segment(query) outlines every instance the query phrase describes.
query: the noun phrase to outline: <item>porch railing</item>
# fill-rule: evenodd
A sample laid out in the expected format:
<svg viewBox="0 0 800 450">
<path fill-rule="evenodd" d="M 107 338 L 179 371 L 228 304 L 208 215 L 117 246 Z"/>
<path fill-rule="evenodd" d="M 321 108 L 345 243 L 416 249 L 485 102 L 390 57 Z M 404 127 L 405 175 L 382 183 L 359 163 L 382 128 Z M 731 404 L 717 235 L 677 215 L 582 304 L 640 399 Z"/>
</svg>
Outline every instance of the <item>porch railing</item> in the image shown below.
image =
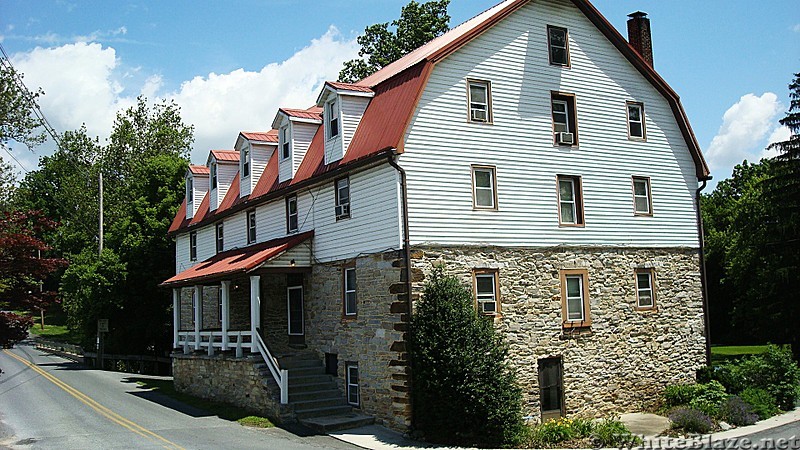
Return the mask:
<svg viewBox="0 0 800 450">
<path fill-rule="evenodd" d="M 244 350 L 248 349 L 252 353 L 258 352 L 263 359 L 270 373 L 280 389 L 281 404 L 288 404 L 288 370 L 280 369 L 277 359 L 272 355 L 259 332 L 254 333 L 248 331 L 228 331 L 226 335 L 221 331 L 199 331 L 200 341 L 195 341 L 195 331 L 178 331 L 178 344 L 187 354 L 196 349 L 205 349 L 209 355 L 214 355 L 215 350 L 234 349 L 237 357 L 243 357 Z"/>
<path fill-rule="evenodd" d="M 289 391 L 288 386 L 288 370 L 284 369 L 280 369 L 277 359 L 271 354 L 267 346 L 263 340 L 259 329 L 257 329 L 255 334 L 256 342 L 259 352 L 264 360 L 269 370 L 280 389 L 280 398 L 281 404 L 288 404 L 288 395 Z"/>
</svg>

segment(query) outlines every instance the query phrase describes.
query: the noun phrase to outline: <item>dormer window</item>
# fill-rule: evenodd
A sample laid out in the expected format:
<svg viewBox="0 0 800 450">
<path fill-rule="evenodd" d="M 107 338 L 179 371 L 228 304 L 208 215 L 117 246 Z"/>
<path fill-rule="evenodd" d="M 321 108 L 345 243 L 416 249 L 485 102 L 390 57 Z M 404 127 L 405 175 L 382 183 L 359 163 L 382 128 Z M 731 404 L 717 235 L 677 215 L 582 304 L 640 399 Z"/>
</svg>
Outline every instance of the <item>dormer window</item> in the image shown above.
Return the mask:
<svg viewBox="0 0 800 450">
<path fill-rule="evenodd" d="M 330 139 L 337 137 L 339 134 L 339 119 L 338 106 L 335 99 L 326 104 L 328 108 L 326 112 L 328 129 L 329 132 L 328 137 Z"/>
<path fill-rule="evenodd" d="M 211 189 L 216 189 L 217 187 L 217 167 L 215 163 L 212 163 L 210 167 L 211 187 Z"/>
<path fill-rule="evenodd" d="M 291 153 L 290 152 L 290 147 L 289 130 L 288 126 L 281 128 L 280 136 L 281 146 L 281 159 L 284 160 L 289 158 Z"/>
<path fill-rule="evenodd" d="M 242 149 L 241 155 L 242 167 L 242 177 L 249 177 L 250 173 L 250 145 L 245 145 Z"/>
<path fill-rule="evenodd" d="M 193 202 L 193 179 L 192 177 L 188 177 L 186 181 L 186 194 L 187 204 Z"/>
</svg>

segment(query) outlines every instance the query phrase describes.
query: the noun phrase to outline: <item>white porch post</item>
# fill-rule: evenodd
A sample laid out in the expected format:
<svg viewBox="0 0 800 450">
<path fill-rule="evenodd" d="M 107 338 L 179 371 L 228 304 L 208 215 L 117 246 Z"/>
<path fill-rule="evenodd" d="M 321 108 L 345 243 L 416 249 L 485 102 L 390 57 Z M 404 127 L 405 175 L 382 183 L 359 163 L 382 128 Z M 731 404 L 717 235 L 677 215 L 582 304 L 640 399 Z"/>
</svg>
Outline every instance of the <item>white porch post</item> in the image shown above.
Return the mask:
<svg viewBox="0 0 800 450">
<path fill-rule="evenodd" d="M 258 353 L 257 340 L 257 329 L 260 325 L 260 276 L 254 275 L 250 277 L 250 294 L 251 312 L 250 316 L 251 320 L 251 353 Z"/>
<path fill-rule="evenodd" d="M 202 327 L 202 321 L 203 313 L 202 315 L 203 297 L 203 285 L 195 285 L 195 300 L 194 323 L 194 332 L 195 336 L 194 349 L 199 351 L 201 348 L 201 336 L 200 332 Z"/>
<path fill-rule="evenodd" d="M 221 318 L 222 344 L 222 351 L 226 351 L 229 349 L 228 344 L 229 340 L 228 335 L 230 317 L 229 310 L 230 296 L 229 298 L 230 288 L 230 280 L 221 281 L 221 301 L 222 305 Z"/>
<path fill-rule="evenodd" d="M 179 348 L 179 339 L 180 317 L 180 302 L 181 288 L 173 288 L 173 349 Z"/>
</svg>

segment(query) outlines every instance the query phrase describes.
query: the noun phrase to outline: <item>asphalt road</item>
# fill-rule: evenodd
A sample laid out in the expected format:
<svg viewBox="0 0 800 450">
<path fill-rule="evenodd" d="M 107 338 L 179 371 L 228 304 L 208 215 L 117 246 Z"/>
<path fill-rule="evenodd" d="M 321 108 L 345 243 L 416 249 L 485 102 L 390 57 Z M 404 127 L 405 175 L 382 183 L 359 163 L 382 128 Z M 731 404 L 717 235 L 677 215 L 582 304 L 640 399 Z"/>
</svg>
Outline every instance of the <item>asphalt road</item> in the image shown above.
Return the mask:
<svg viewBox="0 0 800 450">
<path fill-rule="evenodd" d="M 352 449 L 356 447 L 327 436 L 289 432 L 281 428 L 259 429 L 244 427 L 236 423 L 220 419 L 202 410 L 190 407 L 161 394 L 140 388 L 134 380 L 148 376 L 94 370 L 23 344 L 9 350 L 0 351 L 0 404 L 0 448 L 43 449 L 145 448 L 192 449 L 248 449 L 263 448 L 286 449 Z"/>
</svg>

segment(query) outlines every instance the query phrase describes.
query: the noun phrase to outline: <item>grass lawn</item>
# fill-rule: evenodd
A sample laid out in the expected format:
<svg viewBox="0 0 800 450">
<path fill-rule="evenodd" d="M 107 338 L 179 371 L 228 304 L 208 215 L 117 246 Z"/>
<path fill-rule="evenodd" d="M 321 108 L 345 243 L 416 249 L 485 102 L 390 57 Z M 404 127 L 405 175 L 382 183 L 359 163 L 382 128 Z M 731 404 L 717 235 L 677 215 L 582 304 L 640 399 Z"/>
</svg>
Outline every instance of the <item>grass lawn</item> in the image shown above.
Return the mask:
<svg viewBox="0 0 800 450">
<path fill-rule="evenodd" d="M 730 360 L 737 359 L 743 356 L 758 354 L 765 352 L 767 348 L 767 345 L 756 345 L 752 346 L 711 346 L 711 353 L 712 363 L 721 363 Z"/>
<path fill-rule="evenodd" d="M 207 411 L 223 419 L 237 422 L 242 425 L 246 426 L 262 428 L 269 428 L 275 425 L 267 418 L 253 415 L 241 408 L 227 404 L 206 400 L 182 393 L 176 391 L 172 380 L 165 380 L 145 378 L 132 378 L 131 380 L 146 389 L 150 389 L 170 397 L 187 405 Z"/>
<path fill-rule="evenodd" d="M 45 326 L 43 330 L 41 327 L 41 320 L 38 315 L 34 315 L 35 322 L 34 326 L 29 330 L 31 334 L 50 340 L 66 343 L 80 345 L 80 339 L 78 335 L 68 329 L 66 325 L 67 318 L 65 313 L 61 310 L 60 306 L 56 306 L 45 313 Z"/>
</svg>

